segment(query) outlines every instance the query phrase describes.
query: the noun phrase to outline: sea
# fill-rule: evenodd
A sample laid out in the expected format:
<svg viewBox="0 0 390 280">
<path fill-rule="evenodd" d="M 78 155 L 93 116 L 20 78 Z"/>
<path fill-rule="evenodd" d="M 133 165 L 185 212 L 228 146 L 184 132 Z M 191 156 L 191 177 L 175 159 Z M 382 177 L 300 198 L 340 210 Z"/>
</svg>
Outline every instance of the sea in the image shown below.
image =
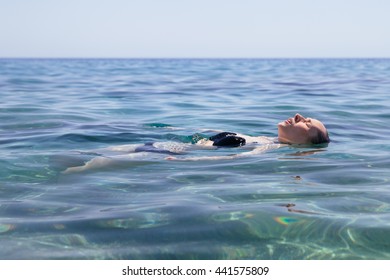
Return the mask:
<svg viewBox="0 0 390 280">
<path fill-rule="evenodd" d="M 351 260 L 390 259 L 390 59 L 370 59 L 0 59 L 0 259 L 49 260 L 53 259 L 70 260 L 205 260 Z M 123 145 L 162 143 L 183 143 L 191 146 L 200 138 L 208 138 L 215 131 L 228 131 L 254 136 L 277 137 L 277 123 L 297 114 L 321 120 L 328 129 L 331 142 L 324 146 L 285 146 L 245 157 L 187 161 L 187 157 L 207 157 L 239 154 L 248 151 L 243 147 L 185 151 L 176 157 L 184 160 L 169 160 L 169 154 L 150 152 L 139 153 L 136 158 L 129 152 L 108 153 Z M 64 172 L 68 167 L 82 166 L 97 157 L 107 159 L 109 164 L 73 173 Z"/>
</svg>

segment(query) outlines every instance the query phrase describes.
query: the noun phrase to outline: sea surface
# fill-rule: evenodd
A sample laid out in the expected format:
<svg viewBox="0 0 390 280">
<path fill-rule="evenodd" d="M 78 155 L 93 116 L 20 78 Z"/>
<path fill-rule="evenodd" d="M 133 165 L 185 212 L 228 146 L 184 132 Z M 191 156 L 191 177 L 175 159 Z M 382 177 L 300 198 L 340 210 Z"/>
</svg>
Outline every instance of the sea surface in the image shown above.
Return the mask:
<svg viewBox="0 0 390 280">
<path fill-rule="evenodd" d="M 390 59 L 0 59 L 0 259 L 303 259 L 390 259 Z M 188 161 L 167 160 L 167 154 L 141 152 L 136 159 L 124 152 L 117 160 L 101 151 L 114 146 L 160 142 L 194 143 L 198 137 L 209 137 L 214 130 L 230 131 L 256 136 L 277 137 L 277 123 L 290 117 L 297 113 L 320 120 L 327 126 L 332 142 L 326 146 L 286 146 L 256 155 L 234 159 Z M 180 158 L 237 154 L 247 151 L 243 147 L 188 151 Z M 110 165 L 74 173 L 63 172 L 68 168 L 82 165 L 97 156 L 113 160 Z"/>
</svg>

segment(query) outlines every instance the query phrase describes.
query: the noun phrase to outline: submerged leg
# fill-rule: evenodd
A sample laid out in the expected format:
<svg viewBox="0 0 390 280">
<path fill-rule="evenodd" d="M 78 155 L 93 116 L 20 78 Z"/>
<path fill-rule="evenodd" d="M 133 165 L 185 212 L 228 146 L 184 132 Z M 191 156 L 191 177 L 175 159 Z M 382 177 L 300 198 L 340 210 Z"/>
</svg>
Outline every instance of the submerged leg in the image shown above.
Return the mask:
<svg viewBox="0 0 390 280">
<path fill-rule="evenodd" d="M 100 168 L 112 165 L 112 164 L 114 161 L 113 159 L 105 157 L 96 157 L 91 160 L 85 163 L 84 165 L 80 166 L 70 167 L 66 169 L 66 170 L 61 173 L 65 174 L 69 174 L 73 173 L 80 172 L 87 170 L 93 169 Z"/>
</svg>

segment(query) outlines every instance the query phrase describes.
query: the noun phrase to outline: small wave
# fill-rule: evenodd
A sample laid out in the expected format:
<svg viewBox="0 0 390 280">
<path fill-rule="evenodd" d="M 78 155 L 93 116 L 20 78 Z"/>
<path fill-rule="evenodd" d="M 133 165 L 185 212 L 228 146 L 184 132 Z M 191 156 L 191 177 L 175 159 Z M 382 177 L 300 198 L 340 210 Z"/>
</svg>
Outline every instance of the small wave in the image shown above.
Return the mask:
<svg viewBox="0 0 390 280">
<path fill-rule="evenodd" d="M 32 78 L 11 78 L 6 81 L 6 83 L 12 85 L 28 85 L 41 84 L 48 83 L 48 82 L 42 79 Z"/>
<path fill-rule="evenodd" d="M 86 134 L 68 133 L 70 134 L 65 134 L 58 137 L 57 136 L 57 140 L 61 141 L 80 142 L 92 142 L 111 143 L 128 142 L 132 142 L 140 137 L 136 134 L 132 133 L 121 133 L 106 135 L 90 135 Z"/>
<path fill-rule="evenodd" d="M 143 126 L 155 128 L 173 128 L 173 126 L 169 124 L 161 123 L 147 123 Z"/>
</svg>

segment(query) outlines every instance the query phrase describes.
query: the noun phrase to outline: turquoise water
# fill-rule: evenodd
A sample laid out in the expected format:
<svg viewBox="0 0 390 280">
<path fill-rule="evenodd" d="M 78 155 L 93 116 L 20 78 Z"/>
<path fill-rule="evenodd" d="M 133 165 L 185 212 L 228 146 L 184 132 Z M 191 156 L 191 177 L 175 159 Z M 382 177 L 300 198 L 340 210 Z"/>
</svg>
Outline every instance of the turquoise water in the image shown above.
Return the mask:
<svg viewBox="0 0 390 280">
<path fill-rule="evenodd" d="M 66 60 L 2 59 L 0 63 L 0 179 L 0 259 L 390 259 L 390 133 L 390 59 L 240 60 L 108 60 Z M 166 155 L 152 153 L 133 159 L 125 155 L 110 166 L 72 174 L 62 174 L 66 168 L 81 165 L 96 156 L 100 149 L 119 145 L 173 141 L 190 144 L 195 135 L 209 136 L 212 129 L 276 137 L 276 124 L 298 112 L 323 121 L 328 128 L 332 142 L 326 147 L 284 147 L 249 157 L 229 160 L 180 162 L 165 160 Z M 185 156 L 203 156 L 222 155 L 244 152 L 243 148 L 189 151 Z"/>
</svg>

